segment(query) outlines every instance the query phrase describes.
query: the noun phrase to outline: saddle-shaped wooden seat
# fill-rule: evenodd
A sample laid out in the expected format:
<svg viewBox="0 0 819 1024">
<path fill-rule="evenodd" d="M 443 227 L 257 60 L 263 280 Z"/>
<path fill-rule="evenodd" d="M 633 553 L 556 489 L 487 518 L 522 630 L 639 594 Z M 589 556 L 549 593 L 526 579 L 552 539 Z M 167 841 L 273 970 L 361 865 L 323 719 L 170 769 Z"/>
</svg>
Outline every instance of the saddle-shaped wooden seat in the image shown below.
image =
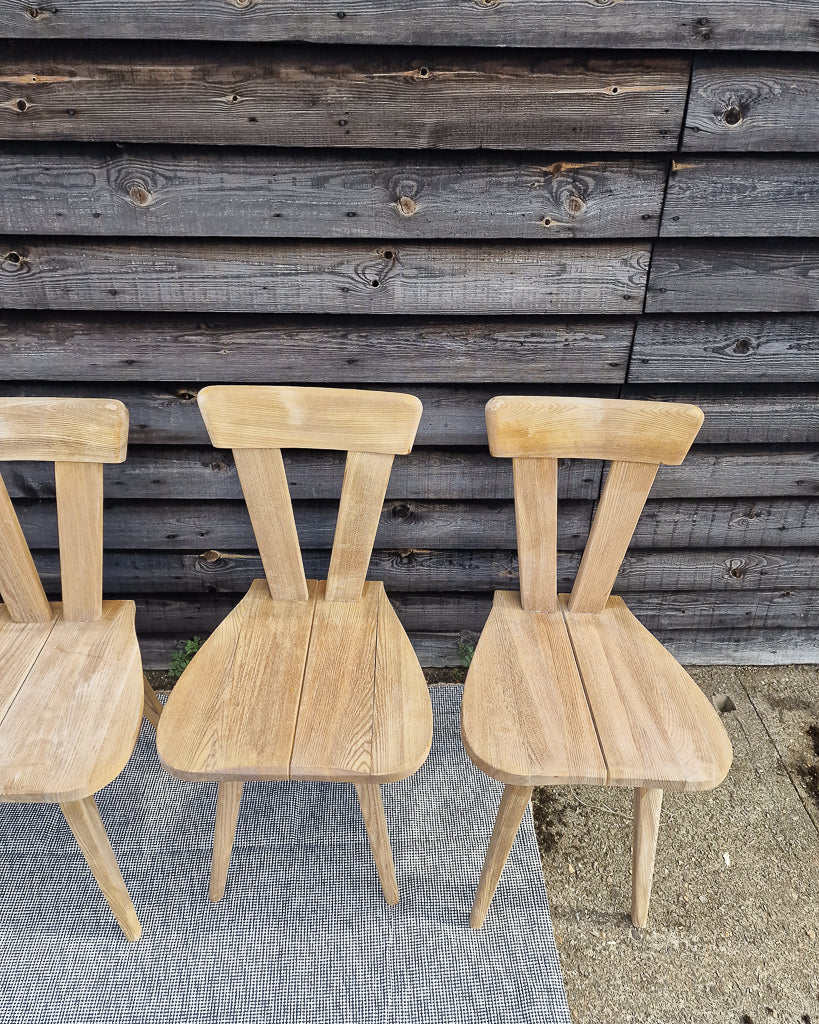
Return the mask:
<svg viewBox="0 0 819 1024">
<path fill-rule="evenodd" d="M 127 939 L 138 939 L 141 929 L 95 803 L 94 794 L 118 775 L 133 752 L 143 711 L 155 724 L 161 707 L 143 677 L 134 624 L 135 605 L 129 601 L 102 601 L 102 559 L 103 463 L 122 463 L 127 452 L 128 410 L 118 401 L 74 399 L 0 399 L 0 460 L 54 461 L 63 602 L 48 602 L 3 481 L 0 485 L 0 734 L 0 802 L 58 802 L 99 885 Z"/>
<path fill-rule="evenodd" d="M 398 890 L 379 785 L 409 776 L 423 764 L 431 747 L 431 705 L 425 680 L 416 656 L 380 582 L 364 582 L 394 455 L 410 451 L 421 413 L 420 401 L 407 395 L 334 389 L 242 386 L 205 388 L 199 395 L 200 407 L 214 445 L 232 448 L 265 572 L 197 653 L 172 692 L 159 725 L 157 743 L 160 760 L 173 775 L 190 780 L 219 782 L 210 889 L 212 901 L 223 896 L 244 781 L 254 779 L 332 780 L 354 782 L 384 894 L 389 904 L 398 902 Z M 281 452 L 282 447 L 322 448 L 348 451 L 332 556 L 326 582 L 305 579 Z"/>
<path fill-rule="evenodd" d="M 577 784 L 630 787 L 635 789 L 632 918 L 637 927 L 646 923 L 663 789 L 694 791 L 712 788 L 724 779 L 731 762 L 731 745 L 716 712 L 682 666 L 610 591 L 660 463 L 680 464 L 702 423 L 702 412 L 694 406 L 611 400 L 512 397 L 492 399 L 486 409 L 491 454 L 513 458 L 521 592 L 497 592 L 467 675 L 462 707 L 462 740 L 471 759 L 482 770 L 506 784 L 470 919 L 474 928 L 481 926 L 534 785 Z M 571 595 L 556 594 L 557 459 L 573 457 L 606 459 L 612 462 Z"/>
</svg>

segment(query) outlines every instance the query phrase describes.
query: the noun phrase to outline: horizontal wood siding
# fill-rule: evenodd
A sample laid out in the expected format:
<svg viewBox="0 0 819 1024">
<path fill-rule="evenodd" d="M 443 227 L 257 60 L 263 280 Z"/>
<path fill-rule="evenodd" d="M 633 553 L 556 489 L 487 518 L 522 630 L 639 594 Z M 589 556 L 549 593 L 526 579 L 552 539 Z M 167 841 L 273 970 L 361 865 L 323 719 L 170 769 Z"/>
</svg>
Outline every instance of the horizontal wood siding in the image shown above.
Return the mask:
<svg viewBox="0 0 819 1024">
<path fill-rule="evenodd" d="M 0 314 L 0 357 L 9 379 L 75 381 L 78 361 L 95 381 L 178 381 L 181 366 L 191 379 L 236 383 L 283 379 L 290 383 L 310 383 L 319 379 L 342 383 L 448 383 L 454 380 L 522 383 L 551 377 L 562 383 L 621 384 L 626 373 L 636 321 L 631 318 L 489 318 L 471 319 L 403 317 L 397 322 L 380 318 L 311 319 L 276 315 L 209 317 L 143 317 L 89 316 L 81 317 Z"/>
<path fill-rule="evenodd" d="M 695 57 L 682 148 L 684 152 L 704 151 L 780 151 L 805 152 L 819 149 L 819 65 L 814 57 L 791 59 L 764 57 L 745 57 L 709 54 Z"/>
<path fill-rule="evenodd" d="M 419 311 L 440 314 L 605 314 L 638 311 L 643 304 L 650 250 L 639 243 L 528 244 L 504 245 L 393 243 L 227 243 L 71 242 L 0 238 L 0 295 L 6 308 L 37 309 L 208 311 L 411 315 Z"/>
<path fill-rule="evenodd" d="M 394 463 L 369 574 L 383 580 L 424 664 L 458 664 L 459 646 L 475 644 L 496 590 L 518 587 L 511 464 L 488 455 L 483 406 L 493 395 L 537 393 L 692 402 L 705 410 L 704 426 L 682 467 L 662 467 L 614 588 L 645 623 L 685 661 L 819 661 L 819 187 L 819 21 L 814 0 L 662 0 L 409 3 L 404 0 L 358 0 L 353 4 L 135 0 L 127 9 L 84 0 L 40 8 L 25 0 L 0 0 L 0 33 L 5 49 L 0 85 L 0 395 L 79 395 L 120 398 L 131 411 L 128 462 L 106 468 L 105 588 L 112 597 L 133 597 L 146 664 L 162 664 L 182 638 L 210 633 L 262 571 L 231 453 L 211 447 L 195 401 L 200 387 L 216 382 L 318 384 L 408 391 L 425 404 L 415 449 Z M 344 465 L 341 453 L 290 451 L 285 464 L 308 576 L 326 575 Z M 53 468 L 43 463 L 0 466 L 50 595 L 59 593 Z M 569 590 L 605 477 L 605 466 L 583 461 L 559 465 L 558 584 Z"/>
<path fill-rule="evenodd" d="M 337 150 L 326 152 L 244 149 L 189 151 L 145 147 L 43 148 L 10 146 L 0 157 L 0 218 L 10 232 L 66 235 L 187 237 L 326 238 L 467 239 L 635 238 L 656 236 L 668 168 L 666 157 L 572 160 L 531 155 L 427 154 L 409 151 L 385 159 Z"/>
<path fill-rule="evenodd" d="M 444 50 L 411 51 L 353 47 L 336 49 L 301 47 L 186 48 L 179 45 L 159 51 L 131 45 L 95 52 L 78 47 L 74 57 L 64 47 L 42 47 L 5 62 L 0 84 L 0 138 L 183 143 L 223 145 L 387 147 L 662 151 L 677 144 L 691 65 L 687 57 L 637 56 Z"/>
<path fill-rule="evenodd" d="M 321 43 L 538 47 L 658 47 L 704 49 L 816 50 L 819 41 L 813 0 L 700 0 L 695 6 L 688 0 L 620 0 L 616 3 L 590 3 L 586 0 L 518 0 L 514 3 L 476 3 L 472 0 L 451 0 L 443 5 L 433 0 L 358 0 L 352 5 L 330 6 L 322 0 L 256 0 L 252 3 L 217 0 L 184 0 L 171 5 L 159 0 L 142 0 L 137 4 L 115 8 L 99 0 L 64 0 L 55 8 L 34 6 L 27 0 L 0 0 L 0 18 L 7 36 L 28 39 L 77 38 L 307 41 Z"/>
<path fill-rule="evenodd" d="M 662 217 L 661 237 L 812 237 L 819 234 L 819 158 L 784 156 L 751 156 L 746 159 L 703 155 L 672 160 Z"/>
</svg>

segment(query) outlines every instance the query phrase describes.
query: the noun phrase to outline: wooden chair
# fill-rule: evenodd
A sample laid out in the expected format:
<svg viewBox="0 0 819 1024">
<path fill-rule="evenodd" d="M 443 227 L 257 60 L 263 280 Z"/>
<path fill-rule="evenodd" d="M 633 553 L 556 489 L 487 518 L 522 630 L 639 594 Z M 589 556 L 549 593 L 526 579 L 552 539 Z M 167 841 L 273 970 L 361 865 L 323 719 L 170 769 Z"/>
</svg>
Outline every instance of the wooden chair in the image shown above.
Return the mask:
<svg viewBox="0 0 819 1024">
<path fill-rule="evenodd" d="M 94 794 L 120 774 L 134 748 L 143 711 L 154 721 L 161 708 L 143 676 L 134 626 L 134 602 L 102 600 L 103 463 L 122 463 L 127 452 L 128 410 L 118 401 L 65 398 L 57 399 L 0 399 L 0 460 L 54 461 L 63 602 L 48 602 L 4 483 L 0 478 L 0 706 L 0 802 L 58 802 L 90 868 L 127 939 L 138 940 L 141 929 L 95 803 Z"/>
<path fill-rule="evenodd" d="M 200 649 L 172 691 L 158 728 L 158 755 L 170 774 L 185 780 L 219 782 L 209 894 L 213 902 L 223 897 L 244 780 L 342 780 L 354 783 L 386 902 L 398 903 L 398 890 L 379 784 L 407 777 L 423 764 L 431 747 L 431 705 L 424 676 L 408 639 L 379 582 L 364 582 L 394 455 L 410 452 L 421 413 L 421 402 L 409 395 L 323 388 L 244 386 L 217 386 L 201 390 L 197 399 L 213 444 L 233 451 L 266 578 L 253 581 L 246 595 Z M 327 581 L 306 581 L 281 452 L 281 447 L 346 450 L 348 454 Z"/>
<path fill-rule="evenodd" d="M 702 791 L 720 784 L 733 758 L 729 741 L 713 707 L 671 654 L 637 621 L 620 598 L 609 595 L 660 463 L 680 465 L 703 421 L 702 411 L 691 405 L 630 401 L 540 397 L 497 397 L 487 403 L 486 416 L 491 454 L 512 459 L 521 592 L 498 591 L 469 669 L 462 704 L 462 740 L 473 763 L 505 786 L 472 910 L 470 925 L 481 927 L 534 785 L 624 786 L 634 788 L 634 832 L 632 870 L 632 921 L 637 928 L 646 924 L 663 790 Z M 557 471 L 559 458 L 612 460 L 571 595 L 557 595 Z"/>
</svg>

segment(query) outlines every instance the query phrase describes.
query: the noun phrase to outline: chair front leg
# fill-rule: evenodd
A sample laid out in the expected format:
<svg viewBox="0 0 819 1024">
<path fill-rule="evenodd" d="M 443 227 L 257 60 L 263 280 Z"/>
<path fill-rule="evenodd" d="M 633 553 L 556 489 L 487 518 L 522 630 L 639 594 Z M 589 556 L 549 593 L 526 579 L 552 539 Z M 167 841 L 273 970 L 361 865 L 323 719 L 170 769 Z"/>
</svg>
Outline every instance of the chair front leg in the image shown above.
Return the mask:
<svg viewBox="0 0 819 1024">
<path fill-rule="evenodd" d="M 654 864 L 660 819 L 663 790 L 658 788 L 635 788 L 634 793 L 634 822 L 632 868 L 632 902 L 631 917 L 634 927 L 641 928 L 646 925 L 653 877 Z"/>
<path fill-rule="evenodd" d="M 502 872 L 532 793 L 532 786 L 518 786 L 507 784 L 504 790 L 485 859 L 470 917 L 470 927 L 477 929 L 481 928 Z"/>
<path fill-rule="evenodd" d="M 143 712 L 144 716 L 156 730 L 163 707 L 146 676 L 143 673 L 144 689 L 144 703 Z"/>
<path fill-rule="evenodd" d="M 380 786 L 376 783 L 355 783 L 355 788 L 385 900 L 390 906 L 399 903 L 399 892 L 381 793 Z"/>
<path fill-rule="evenodd" d="M 89 867 L 125 936 L 130 942 L 140 939 L 141 927 L 117 863 L 93 796 L 89 796 L 79 800 L 60 803 L 60 807 Z"/>
<path fill-rule="evenodd" d="M 224 895 L 243 789 L 243 781 L 226 781 L 218 783 L 217 807 L 214 832 L 214 840 L 209 889 L 209 897 L 212 902 L 218 902 Z"/>
</svg>

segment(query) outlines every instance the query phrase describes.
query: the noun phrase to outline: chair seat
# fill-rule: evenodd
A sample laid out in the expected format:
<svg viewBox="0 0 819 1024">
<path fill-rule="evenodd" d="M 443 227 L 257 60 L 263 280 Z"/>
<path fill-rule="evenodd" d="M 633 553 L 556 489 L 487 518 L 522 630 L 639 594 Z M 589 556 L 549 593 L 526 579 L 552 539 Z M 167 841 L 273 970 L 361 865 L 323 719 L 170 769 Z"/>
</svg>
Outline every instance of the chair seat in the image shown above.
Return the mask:
<svg viewBox="0 0 819 1024">
<path fill-rule="evenodd" d="M 570 613 L 567 596 L 560 596 L 560 611 L 549 613 L 523 611 L 518 593 L 498 591 L 468 672 L 462 706 L 462 739 L 475 765 L 503 782 L 519 785 L 585 784 L 689 790 L 711 789 L 724 779 L 731 762 L 731 746 L 717 713 L 689 675 L 617 597 L 609 598 L 602 613 Z"/>
<path fill-rule="evenodd" d="M 90 621 L 64 621 L 60 602 L 51 603 L 53 618 L 48 622 L 13 623 L 5 607 L 0 605 L 0 801 L 32 802 L 79 800 L 96 792 L 119 775 L 133 751 L 142 716 L 143 682 L 140 654 L 134 628 L 135 603 L 128 601 L 105 601 L 101 619 Z"/>
<path fill-rule="evenodd" d="M 430 749 L 432 729 L 431 705 L 424 676 L 412 647 L 379 582 L 366 583 L 360 601 L 326 602 L 324 581 L 308 581 L 308 601 L 272 600 L 266 581 L 257 579 L 237 607 L 226 617 L 188 666 L 173 690 L 160 720 L 156 744 L 161 762 L 174 776 L 195 781 L 242 781 L 252 779 L 294 779 L 387 782 L 406 777 L 421 767 Z"/>
</svg>

